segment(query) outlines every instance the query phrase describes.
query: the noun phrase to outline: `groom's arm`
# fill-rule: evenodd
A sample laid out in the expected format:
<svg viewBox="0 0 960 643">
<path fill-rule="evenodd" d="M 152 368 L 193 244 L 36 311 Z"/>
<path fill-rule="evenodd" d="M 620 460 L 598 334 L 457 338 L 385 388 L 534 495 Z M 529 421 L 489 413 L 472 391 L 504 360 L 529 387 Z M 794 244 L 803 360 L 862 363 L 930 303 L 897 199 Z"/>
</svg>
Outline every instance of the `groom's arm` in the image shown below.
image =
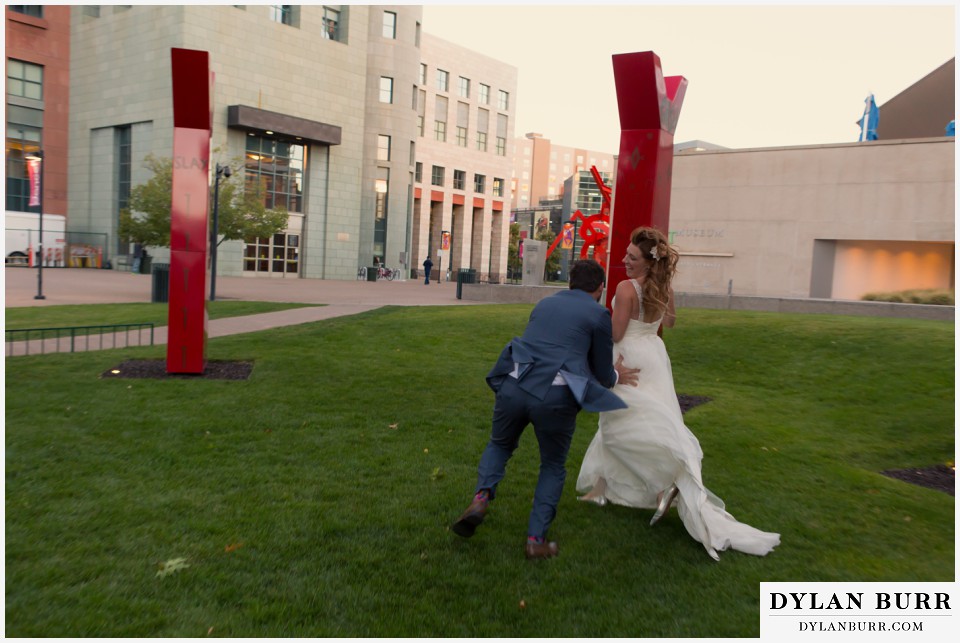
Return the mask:
<svg viewBox="0 0 960 643">
<path fill-rule="evenodd" d="M 618 375 L 613 363 L 613 346 L 611 320 L 609 311 L 604 308 L 599 311 L 598 318 L 592 333 L 590 350 L 588 356 L 589 364 L 594 375 L 601 384 L 607 388 L 612 388 L 617 382 Z"/>
</svg>

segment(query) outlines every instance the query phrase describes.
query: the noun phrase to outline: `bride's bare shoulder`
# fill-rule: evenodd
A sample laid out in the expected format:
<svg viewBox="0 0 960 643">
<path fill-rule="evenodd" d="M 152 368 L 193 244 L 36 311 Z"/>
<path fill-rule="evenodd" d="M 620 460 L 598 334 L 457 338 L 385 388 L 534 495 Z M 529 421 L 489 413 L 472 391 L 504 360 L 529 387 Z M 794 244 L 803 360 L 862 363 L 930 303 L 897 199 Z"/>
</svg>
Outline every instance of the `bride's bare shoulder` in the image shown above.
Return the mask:
<svg viewBox="0 0 960 643">
<path fill-rule="evenodd" d="M 637 295 L 632 279 L 625 279 L 618 283 L 615 293 L 617 296 L 628 297 L 636 299 Z"/>
</svg>

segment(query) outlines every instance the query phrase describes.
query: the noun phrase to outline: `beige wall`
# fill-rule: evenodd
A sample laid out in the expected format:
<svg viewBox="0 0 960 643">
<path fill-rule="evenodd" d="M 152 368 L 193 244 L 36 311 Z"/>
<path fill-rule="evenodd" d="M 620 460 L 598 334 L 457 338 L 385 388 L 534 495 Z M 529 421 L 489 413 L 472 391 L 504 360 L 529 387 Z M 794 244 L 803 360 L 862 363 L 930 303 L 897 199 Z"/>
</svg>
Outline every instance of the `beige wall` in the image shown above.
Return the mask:
<svg viewBox="0 0 960 643">
<path fill-rule="evenodd" d="M 868 284 L 851 274 L 854 264 L 847 249 L 864 246 L 861 242 L 947 242 L 951 256 L 954 239 L 955 169 L 953 139 L 941 138 L 784 148 L 696 152 L 675 156 L 669 237 L 682 253 L 674 288 L 680 292 L 809 298 L 813 283 L 829 283 L 839 291 L 822 296 L 857 298 Z M 823 269 L 824 258 L 813 261 L 816 241 L 850 242 L 829 253 L 831 276 L 814 272 Z M 945 262 L 941 248 L 936 254 L 937 284 L 952 280 L 952 265 Z M 915 279 L 895 281 L 906 286 L 931 282 L 927 267 Z M 614 257 L 623 249 L 611 249 Z"/>
</svg>

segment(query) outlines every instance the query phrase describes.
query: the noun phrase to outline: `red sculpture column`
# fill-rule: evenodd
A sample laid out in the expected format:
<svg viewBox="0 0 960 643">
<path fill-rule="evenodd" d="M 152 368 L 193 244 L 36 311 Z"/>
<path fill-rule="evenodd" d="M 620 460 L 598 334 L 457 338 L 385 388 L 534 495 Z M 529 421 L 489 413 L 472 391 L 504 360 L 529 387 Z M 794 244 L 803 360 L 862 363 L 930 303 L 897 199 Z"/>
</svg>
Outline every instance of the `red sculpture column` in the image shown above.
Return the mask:
<svg viewBox="0 0 960 643">
<path fill-rule="evenodd" d="M 609 245 L 609 267 L 607 281 L 606 305 L 612 309 L 612 299 L 618 283 L 626 278 L 622 258 L 630 241 L 630 233 L 638 226 L 651 226 L 669 234 L 669 213 L 673 158 L 673 139 L 687 83 L 683 76 L 663 77 L 659 56 L 649 51 L 612 56 L 621 127 L 621 135 Z"/>
<path fill-rule="evenodd" d="M 172 63 L 174 135 L 172 174 L 171 227 L 171 252 L 168 314 L 167 373 L 202 374 L 205 368 L 205 352 L 207 332 L 207 268 L 210 142 L 212 126 L 212 75 L 209 70 L 209 53 L 204 51 L 172 48 Z"/>
</svg>

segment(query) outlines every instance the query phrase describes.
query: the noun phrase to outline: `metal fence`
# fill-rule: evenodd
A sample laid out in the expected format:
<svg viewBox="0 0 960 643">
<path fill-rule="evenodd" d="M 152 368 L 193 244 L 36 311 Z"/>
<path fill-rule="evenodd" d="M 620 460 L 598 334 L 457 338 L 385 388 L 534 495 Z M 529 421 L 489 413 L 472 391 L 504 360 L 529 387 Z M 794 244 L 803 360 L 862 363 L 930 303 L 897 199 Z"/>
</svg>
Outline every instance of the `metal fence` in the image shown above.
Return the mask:
<svg viewBox="0 0 960 643">
<path fill-rule="evenodd" d="M 49 328 L 5 329 L 6 356 L 10 357 L 52 353 L 78 352 L 137 346 L 154 346 L 154 323 L 149 323 L 122 324 Z"/>
</svg>

